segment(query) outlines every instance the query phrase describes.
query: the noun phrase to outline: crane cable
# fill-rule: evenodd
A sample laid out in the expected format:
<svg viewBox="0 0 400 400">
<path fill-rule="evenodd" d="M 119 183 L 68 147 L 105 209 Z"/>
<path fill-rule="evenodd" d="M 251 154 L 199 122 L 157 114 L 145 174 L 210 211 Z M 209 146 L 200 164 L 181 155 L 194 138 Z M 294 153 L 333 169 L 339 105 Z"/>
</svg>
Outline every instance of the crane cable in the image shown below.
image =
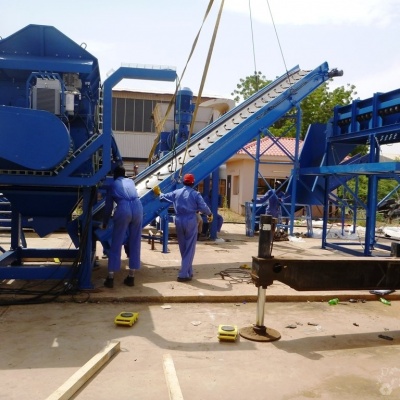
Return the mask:
<svg viewBox="0 0 400 400">
<path fill-rule="evenodd" d="M 196 101 L 196 103 L 191 123 L 184 156 L 183 161 L 182 167 L 180 170 L 180 176 L 182 176 L 182 172 L 185 161 L 190 143 L 190 139 L 193 132 L 194 126 L 196 119 L 198 110 L 200 103 L 203 90 L 209 67 L 214 46 L 216 37 L 218 30 L 223 8 L 224 4 L 224 0 L 222 0 L 214 29 L 212 38 L 207 57 L 199 90 Z"/>
<path fill-rule="evenodd" d="M 253 54 L 254 70 L 255 88 L 257 92 L 260 88 L 259 87 L 259 77 L 257 71 L 256 61 L 255 48 L 255 44 L 253 28 L 253 22 L 251 6 L 251 0 L 248 1 L 249 8 L 250 24 L 251 30 L 252 44 Z M 287 67 L 281 44 L 279 38 L 279 37 L 274 20 L 271 8 L 269 2 L 269 0 L 266 0 L 268 7 L 270 16 L 277 40 L 281 55 L 287 76 L 289 85 L 291 85 L 290 76 Z"/>
<path fill-rule="evenodd" d="M 193 43 L 190 53 L 185 66 L 176 86 L 175 92 L 171 99 L 164 117 L 160 125 L 160 132 L 155 139 L 152 147 L 149 154 L 148 163 L 150 164 L 154 152 L 160 138 L 161 130 L 165 123 L 168 117 L 168 115 L 172 107 L 175 102 L 176 95 L 190 60 L 193 54 L 195 49 L 202 29 L 210 11 L 212 7 L 214 0 L 210 0 L 204 16 L 202 23 Z"/>
<path fill-rule="evenodd" d="M 259 89 L 259 81 L 257 71 L 256 62 L 255 49 L 255 45 L 253 29 L 252 17 L 251 6 L 251 0 L 249 0 L 249 7 L 250 25 L 251 29 L 252 45 L 253 54 L 254 70 L 254 74 L 256 86 L 256 91 L 260 90 Z"/>
<path fill-rule="evenodd" d="M 291 85 L 289 72 L 288 71 L 282 47 L 280 42 L 279 37 L 274 20 L 271 8 L 269 2 L 269 0 L 266 0 L 267 2 L 268 7 L 272 23 L 275 33 L 280 51 L 282 59 L 285 69 L 288 78 L 288 82 L 290 86 Z"/>
</svg>

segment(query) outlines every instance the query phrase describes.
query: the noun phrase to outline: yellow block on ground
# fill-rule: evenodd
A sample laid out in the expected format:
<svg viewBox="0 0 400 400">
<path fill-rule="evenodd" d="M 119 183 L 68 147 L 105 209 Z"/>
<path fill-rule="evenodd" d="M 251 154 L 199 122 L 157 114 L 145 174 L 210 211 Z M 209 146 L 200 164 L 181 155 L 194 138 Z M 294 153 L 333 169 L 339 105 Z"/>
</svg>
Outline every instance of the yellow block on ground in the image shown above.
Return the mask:
<svg viewBox="0 0 400 400">
<path fill-rule="evenodd" d="M 218 336 L 219 340 L 228 341 L 235 341 L 237 337 L 238 333 L 238 331 L 237 326 L 231 325 L 219 325 L 218 330 Z"/>
<path fill-rule="evenodd" d="M 114 322 L 117 325 L 128 326 L 132 326 L 136 321 L 138 319 L 139 313 L 123 311 L 116 316 Z"/>
</svg>

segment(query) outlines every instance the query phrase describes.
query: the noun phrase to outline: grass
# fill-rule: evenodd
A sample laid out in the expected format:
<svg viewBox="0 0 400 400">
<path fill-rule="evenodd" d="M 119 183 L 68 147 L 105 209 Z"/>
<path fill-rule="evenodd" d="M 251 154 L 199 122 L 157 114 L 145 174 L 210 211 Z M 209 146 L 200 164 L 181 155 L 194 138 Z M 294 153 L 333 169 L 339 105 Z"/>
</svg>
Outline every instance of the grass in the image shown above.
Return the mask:
<svg viewBox="0 0 400 400">
<path fill-rule="evenodd" d="M 218 212 L 223 218 L 225 223 L 245 223 L 245 216 L 237 213 L 227 208 L 220 208 L 219 207 Z"/>
</svg>

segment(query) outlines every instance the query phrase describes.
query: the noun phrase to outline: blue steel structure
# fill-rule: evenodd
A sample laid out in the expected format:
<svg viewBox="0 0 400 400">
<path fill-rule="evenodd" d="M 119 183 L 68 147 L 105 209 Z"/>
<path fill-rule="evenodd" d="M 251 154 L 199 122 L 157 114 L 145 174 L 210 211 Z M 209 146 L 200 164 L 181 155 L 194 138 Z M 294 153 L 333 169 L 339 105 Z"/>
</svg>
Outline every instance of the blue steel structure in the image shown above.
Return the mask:
<svg viewBox="0 0 400 400">
<path fill-rule="evenodd" d="M 297 195 L 307 197 L 310 193 L 324 205 L 324 214 L 322 248 L 329 247 L 356 255 L 362 254 L 366 256 L 372 255 L 374 249 L 379 247 L 389 250 L 388 246 L 380 245 L 376 240 L 376 213 L 379 206 L 396 192 L 400 187 L 400 163 L 395 161 L 391 162 L 380 162 L 380 145 L 396 143 L 400 141 L 400 89 L 385 93 L 376 93 L 370 98 L 363 100 L 356 100 L 348 105 L 335 108 L 333 119 L 326 125 L 311 126 L 305 144 L 306 154 L 318 155 L 313 161 L 301 163 L 297 173 L 302 183 L 308 182 L 308 188 L 313 190 L 304 190 Z M 351 248 L 352 244 L 360 247 L 360 242 L 351 243 L 329 242 L 327 238 L 330 205 L 334 204 L 340 206 L 342 201 L 335 196 L 331 190 L 339 185 L 343 186 L 354 203 L 351 208 L 365 210 L 366 217 L 365 221 L 366 229 L 362 250 Z M 356 179 L 361 175 L 367 176 L 368 180 L 367 202 L 361 201 L 356 190 L 350 188 L 347 183 L 351 179 Z M 377 192 L 379 179 L 393 179 L 399 183 L 395 189 L 379 202 Z M 355 157 L 345 162 L 342 161 L 357 145 L 366 145 L 368 149 L 368 155 Z M 315 152 L 310 150 L 313 145 Z"/>
<path fill-rule="evenodd" d="M 277 146 L 280 150 L 284 152 L 289 160 L 288 163 L 292 163 L 295 167 L 299 165 L 299 158 L 300 150 L 299 150 L 301 119 L 301 109 L 299 103 L 294 106 L 296 110 L 295 114 L 292 114 L 291 118 L 295 118 L 296 138 L 294 154 L 287 150 L 281 142 L 281 138 L 286 136 L 276 137 L 267 128 L 256 137 L 256 154 L 254 158 L 255 166 L 253 193 L 253 199 L 257 199 L 258 195 L 258 178 L 261 177 L 264 181 L 268 190 L 273 189 L 258 170 L 261 163 L 260 156 L 261 156 L 260 149 L 261 133 L 271 139 L 271 146 L 264 150 L 264 153 L 273 146 Z M 306 208 L 308 234 L 312 237 L 312 231 L 310 207 L 299 203 L 296 196 L 297 188 L 297 179 L 292 180 L 291 177 L 286 177 L 287 179 L 280 184 L 278 190 L 285 191 L 284 201 L 282 204 L 278 223 L 276 227 L 288 229 L 290 234 L 293 234 L 294 226 L 294 215 L 298 208 Z M 256 200 L 253 202 L 248 202 L 245 204 L 246 216 L 246 236 L 254 236 L 254 232 L 259 230 L 259 224 L 260 216 L 266 213 L 266 204 L 262 204 Z M 341 76 L 344 73 L 341 71 L 335 71 L 335 75 Z M 293 129 L 290 126 L 288 130 Z M 275 163 L 270 162 L 271 165 Z"/>
<path fill-rule="evenodd" d="M 69 280 L 82 289 L 92 289 L 91 271 L 95 261 L 94 256 L 93 217 L 103 204 L 97 204 L 98 189 L 106 182 L 106 177 L 121 160 L 111 129 L 112 101 L 112 88 L 123 78 L 175 81 L 177 73 L 170 69 L 154 69 L 121 67 L 106 80 L 101 89 L 98 60 L 52 26 L 29 25 L 0 42 L 0 191 L 11 204 L 11 249 L 0 255 L 0 279 L 46 279 Z M 67 229 L 76 249 L 34 249 L 24 246 L 21 234 L 23 226 L 30 226 L 41 238 L 61 228 Z M 62 259 L 61 265 L 39 265 L 41 259 Z M 82 207 L 82 216 L 74 219 L 73 213 L 80 203 Z M 27 264 L 26 259 L 39 261 Z"/>
<path fill-rule="evenodd" d="M 107 184 L 107 176 L 121 160 L 112 132 L 112 88 L 124 78 L 174 81 L 177 75 L 173 69 L 157 69 L 122 67 L 107 78 L 101 87 L 97 59 L 53 27 L 37 25 L 30 25 L 0 42 L 0 148 L 0 191 L 10 202 L 12 211 L 11 224 L 11 249 L 0 256 L 0 279 L 52 279 L 73 281 L 81 289 L 92 289 L 91 272 L 94 262 L 94 220 L 103 203 L 96 202 L 98 194 Z M 181 185 L 181 177 L 187 172 L 195 174 L 197 181 L 204 180 L 241 148 L 283 116 L 320 85 L 337 74 L 336 70 L 330 71 L 326 62 L 310 72 L 295 67 L 193 136 L 189 143 L 184 142 L 152 164 L 134 179 L 144 210 L 143 225 L 147 225 L 159 215 L 166 221 L 168 204 L 160 202 L 151 189 L 157 185 L 166 193 Z M 61 228 L 67 228 L 76 249 L 34 249 L 22 246 L 21 233 L 22 226 L 30 226 L 41 237 Z M 29 264 L 24 260 L 61 259 L 61 265 L 47 265 Z M 82 216 L 74 219 L 72 213 L 82 203 Z"/>
<path fill-rule="evenodd" d="M 223 163 L 231 157 L 241 148 L 261 132 L 278 120 L 320 85 L 327 80 L 336 75 L 337 71 L 329 71 L 328 63 L 324 63 L 312 71 L 304 71 L 296 67 L 289 71 L 242 103 L 222 116 L 217 120 L 194 135 L 189 144 L 184 143 L 177 147 L 174 152 L 169 153 L 158 160 L 136 177 L 135 182 L 144 207 L 144 225 L 160 215 L 167 219 L 166 211 L 169 205 L 159 201 L 150 190 L 158 184 L 162 192 L 168 192 L 181 185 L 181 177 L 188 172 L 193 173 L 198 181 L 204 180 Z"/>
</svg>

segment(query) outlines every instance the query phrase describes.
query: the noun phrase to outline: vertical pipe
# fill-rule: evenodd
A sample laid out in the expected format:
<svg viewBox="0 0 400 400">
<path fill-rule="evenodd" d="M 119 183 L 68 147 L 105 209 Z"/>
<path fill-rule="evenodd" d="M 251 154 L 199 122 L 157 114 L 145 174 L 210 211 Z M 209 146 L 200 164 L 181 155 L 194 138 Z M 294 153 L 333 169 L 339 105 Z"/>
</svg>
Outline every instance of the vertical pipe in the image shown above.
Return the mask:
<svg viewBox="0 0 400 400">
<path fill-rule="evenodd" d="M 365 242 L 364 255 L 369 256 L 374 248 L 375 242 L 376 217 L 378 198 L 378 175 L 368 175 L 368 185 L 366 219 L 366 231 Z M 372 100 L 372 117 L 370 123 L 371 128 L 373 128 L 381 126 L 381 118 L 378 112 L 381 102 L 379 93 L 375 93 Z M 370 144 L 369 163 L 379 163 L 380 145 L 376 136 L 372 135 L 370 138 Z"/>
<path fill-rule="evenodd" d="M 254 237 L 255 223 L 256 211 L 257 199 L 258 177 L 259 173 L 260 157 L 260 135 L 257 136 L 256 146 L 255 167 L 254 177 L 253 192 L 253 197 L 254 202 L 252 202 L 251 213 L 251 231 L 248 236 L 252 237 L 253 235 Z"/>
<path fill-rule="evenodd" d="M 161 214 L 160 213 L 161 225 L 161 229 L 163 233 L 162 240 L 162 248 L 163 248 L 162 252 L 164 253 L 168 253 L 168 240 L 169 232 L 168 209 L 166 211 Z"/>
<path fill-rule="evenodd" d="M 265 304 L 266 289 L 260 286 L 258 289 L 257 309 L 256 314 L 256 327 L 263 327 L 264 325 Z"/>
<path fill-rule="evenodd" d="M 94 287 L 91 281 L 92 274 L 91 273 L 95 258 L 95 252 L 93 252 L 92 240 L 93 224 L 92 215 L 93 201 L 96 191 L 94 187 L 85 187 L 83 190 L 83 213 L 84 217 L 83 222 L 83 231 L 80 243 L 82 253 L 81 257 L 80 264 L 79 287 L 83 289 L 93 289 Z"/>
<path fill-rule="evenodd" d="M 353 229 L 352 231 L 353 235 L 356 231 L 357 217 L 357 202 L 355 198 L 353 201 L 353 205 L 352 209 L 353 213 Z M 357 175 L 355 178 L 355 188 L 354 192 L 358 195 L 359 189 L 358 190 L 359 184 L 359 178 Z"/>
<path fill-rule="evenodd" d="M 12 250 L 16 250 L 21 244 L 21 239 L 22 225 L 21 221 L 22 219 L 21 215 L 18 210 L 14 207 L 13 207 L 11 203 L 11 248 Z"/>
<path fill-rule="evenodd" d="M 217 167 L 217 169 L 213 171 L 212 175 L 211 190 L 211 196 L 210 200 L 211 204 L 211 210 L 215 217 L 211 224 L 210 229 L 210 238 L 213 240 L 217 239 L 217 231 L 218 217 L 217 219 L 218 212 L 218 208 L 219 186 L 219 170 Z"/>
<path fill-rule="evenodd" d="M 325 178 L 324 199 L 323 215 L 322 234 L 322 241 L 321 248 L 325 249 L 326 248 L 327 240 L 327 228 L 329 216 L 329 192 L 330 178 L 328 174 Z"/>
<path fill-rule="evenodd" d="M 294 232 L 294 220 L 295 216 L 296 206 L 297 198 L 296 200 L 297 187 L 298 171 L 300 167 L 299 162 L 299 145 L 301 129 L 301 108 L 299 104 L 296 108 L 297 109 L 296 122 L 296 133 L 295 150 L 292 175 L 292 191 L 291 196 L 290 219 L 290 227 L 289 232 L 292 236 Z"/>
<path fill-rule="evenodd" d="M 258 253 L 258 258 L 271 258 L 272 246 L 273 242 L 273 238 L 275 230 L 276 220 L 269 215 L 261 215 L 260 218 L 259 244 Z M 258 291 L 257 307 L 256 322 L 254 329 L 257 331 L 265 331 L 266 329 L 264 325 L 265 301 L 265 292 L 266 288 L 259 286 Z"/>
</svg>

